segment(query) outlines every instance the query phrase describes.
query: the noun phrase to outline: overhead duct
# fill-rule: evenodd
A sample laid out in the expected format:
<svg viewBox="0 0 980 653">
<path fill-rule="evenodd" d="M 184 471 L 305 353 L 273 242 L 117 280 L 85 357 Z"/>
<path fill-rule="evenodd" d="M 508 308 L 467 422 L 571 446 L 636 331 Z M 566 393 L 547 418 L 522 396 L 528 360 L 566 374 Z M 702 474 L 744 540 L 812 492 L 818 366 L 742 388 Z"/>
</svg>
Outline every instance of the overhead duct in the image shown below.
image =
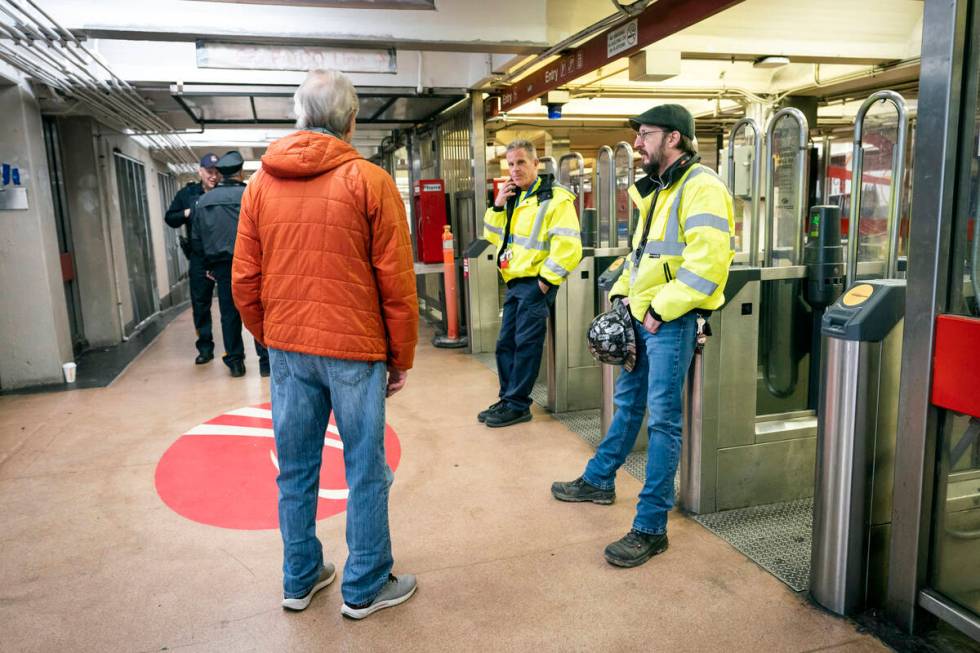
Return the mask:
<svg viewBox="0 0 980 653">
<path fill-rule="evenodd" d="M 629 79 L 633 82 L 659 82 L 679 75 L 681 71 L 681 53 L 677 51 L 667 51 L 648 48 L 629 56 Z"/>
<path fill-rule="evenodd" d="M 32 0 L 0 0 L 0 59 L 22 72 L 35 82 L 41 83 L 66 100 L 74 101 L 88 113 L 107 125 L 119 131 L 142 139 L 150 149 L 158 151 L 174 172 L 193 172 L 197 166 L 197 157 L 173 128 L 154 113 L 131 85 L 116 75 L 98 55 L 86 49 L 77 37 L 58 23 Z"/>
</svg>

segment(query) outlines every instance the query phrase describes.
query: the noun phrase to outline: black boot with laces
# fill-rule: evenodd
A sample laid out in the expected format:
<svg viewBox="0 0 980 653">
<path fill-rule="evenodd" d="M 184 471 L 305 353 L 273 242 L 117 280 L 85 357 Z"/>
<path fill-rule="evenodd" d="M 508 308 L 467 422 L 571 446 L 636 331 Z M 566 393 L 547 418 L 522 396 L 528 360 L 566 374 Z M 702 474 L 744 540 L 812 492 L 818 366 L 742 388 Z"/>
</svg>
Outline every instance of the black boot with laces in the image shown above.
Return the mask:
<svg viewBox="0 0 980 653">
<path fill-rule="evenodd" d="M 652 557 L 666 550 L 668 546 L 668 539 L 666 533 L 657 535 L 644 533 L 632 529 L 627 535 L 606 547 L 605 552 L 606 559 L 610 564 L 621 567 L 635 567 L 644 563 Z"/>
</svg>

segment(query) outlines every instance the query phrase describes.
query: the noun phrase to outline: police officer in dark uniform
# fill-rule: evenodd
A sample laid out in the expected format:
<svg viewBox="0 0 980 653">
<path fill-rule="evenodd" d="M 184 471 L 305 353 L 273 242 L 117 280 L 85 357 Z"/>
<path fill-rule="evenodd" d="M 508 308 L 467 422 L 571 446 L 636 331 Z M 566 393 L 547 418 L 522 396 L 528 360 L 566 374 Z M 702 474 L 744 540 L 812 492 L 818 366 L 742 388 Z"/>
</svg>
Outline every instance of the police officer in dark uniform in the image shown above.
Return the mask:
<svg viewBox="0 0 980 653">
<path fill-rule="evenodd" d="M 186 234 L 179 237 L 180 247 L 189 261 L 189 285 L 194 326 L 197 334 L 196 347 L 199 353 L 194 362 L 199 365 L 207 363 L 213 359 L 214 345 L 212 327 L 211 306 L 215 282 L 208 277 L 200 244 L 193 241 L 191 227 L 197 202 L 203 194 L 215 187 L 219 179 L 219 174 L 215 166 L 219 158 L 211 152 L 202 157 L 198 173 L 201 181 L 189 183 L 177 193 L 165 215 L 165 221 L 171 227 L 177 229 L 183 226 Z"/>
<path fill-rule="evenodd" d="M 222 179 L 213 190 L 206 193 L 198 200 L 192 225 L 192 240 L 199 242 L 203 252 L 205 264 L 216 281 L 225 351 L 223 359 L 233 377 L 239 377 L 245 374 L 242 321 L 233 299 L 231 287 L 231 270 L 242 198 L 245 188 L 242 177 L 243 158 L 237 151 L 229 151 L 217 161 L 216 168 L 222 174 Z M 259 360 L 261 376 L 270 376 L 268 350 L 256 341 L 255 347 Z"/>
</svg>

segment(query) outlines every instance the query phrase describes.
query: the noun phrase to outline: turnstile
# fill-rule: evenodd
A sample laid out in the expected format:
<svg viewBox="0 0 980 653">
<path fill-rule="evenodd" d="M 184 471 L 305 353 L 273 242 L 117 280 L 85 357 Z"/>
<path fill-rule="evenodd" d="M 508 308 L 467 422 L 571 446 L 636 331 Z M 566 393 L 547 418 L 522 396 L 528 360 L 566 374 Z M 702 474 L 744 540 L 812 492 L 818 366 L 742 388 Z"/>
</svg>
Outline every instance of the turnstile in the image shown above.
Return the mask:
<svg viewBox="0 0 980 653">
<path fill-rule="evenodd" d="M 601 309 L 598 276 L 615 260 L 628 252 L 628 248 L 617 246 L 628 227 L 631 210 L 627 202 L 625 209 L 617 199 L 632 181 L 633 151 L 627 143 L 619 143 L 616 148 L 602 147 L 597 155 L 592 178 L 592 190 L 596 205 L 594 209 L 586 208 L 584 200 L 586 172 L 583 156 L 575 152 L 562 156 L 557 163 L 558 182 L 576 192 L 583 242 L 583 258 L 579 265 L 559 288 L 549 325 L 546 343 L 546 376 L 548 391 L 547 406 L 552 413 L 599 408 L 602 396 L 601 391 L 602 366 L 593 359 L 588 349 L 586 337 L 588 326 Z"/>
<path fill-rule="evenodd" d="M 471 242 L 463 251 L 463 283 L 467 321 L 469 353 L 494 353 L 501 322 L 498 286 L 499 275 L 496 264 L 494 248 L 489 241 L 479 238 Z"/>
<path fill-rule="evenodd" d="M 709 318 L 713 334 L 700 352 L 696 352 L 688 377 L 681 466 L 681 505 L 689 512 L 706 513 L 811 496 L 817 418 L 809 406 L 809 361 L 811 309 L 802 298 L 807 271 L 803 258 L 803 229 L 808 212 L 802 204 L 806 197 L 808 127 L 804 115 L 790 107 L 776 112 L 768 127 L 767 158 L 768 197 L 780 197 L 779 202 L 768 202 L 762 256 L 749 254 L 752 260 L 762 259 L 763 266 L 732 266 L 725 291 L 725 304 Z M 776 142 L 775 130 L 785 120 L 796 124 L 796 129 Z M 774 169 L 776 159 L 792 164 L 789 171 Z M 775 243 L 777 222 L 783 235 L 783 243 Z M 751 228 L 754 234 L 762 226 L 758 220 Z M 780 176 L 779 194 L 775 191 L 777 171 Z M 759 240 L 752 236 L 750 248 Z"/>
<path fill-rule="evenodd" d="M 820 310 L 834 299 L 845 277 L 850 281 L 867 276 L 893 275 L 895 269 L 900 192 L 892 193 L 889 257 L 885 262 L 858 261 L 855 249 L 860 216 L 851 217 L 850 260 L 844 261 L 840 243 L 830 243 L 834 256 L 824 246 L 803 248 L 804 233 L 812 236 L 812 229 L 805 229 L 807 188 L 808 128 L 804 115 L 792 108 L 777 111 L 766 130 L 766 220 L 753 223 L 747 260 L 762 263 L 757 266 L 733 265 L 727 285 L 725 305 L 711 316 L 712 334 L 700 355 L 696 353 L 686 392 L 685 433 L 681 464 L 681 505 L 689 512 L 706 513 L 810 497 L 813 493 L 816 456 L 818 377 L 821 339 L 813 329 L 820 324 Z M 903 180 L 904 162 L 897 151 L 904 148 L 904 106 L 896 94 L 877 94 L 868 101 L 894 100 L 899 111 L 899 145 L 894 152 L 892 180 Z M 861 181 L 854 185 L 852 206 L 860 204 Z M 855 130 L 855 141 L 860 143 L 860 121 Z M 847 276 L 843 269 L 845 262 L 852 266 Z M 754 181 L 749 187 L 751 192 L 760 185 Z M 838 290 L 828 295 L 826 289 L 835 286 Z M 824 211 L 835 207 L 813 207 Z M 761 254 L 754 249 L 760 242 Z"/>
<path fill-rule="evenodd" d="M 868 604 L 879 604 L 885 594 L 894 473 L 901 353 L 905 306 L 905 281 L 893 279 L 861 282 L 851 287 L 824 315 L 822 329 L 825 340 L 825 353 L 821 377 L 820 418 L 818 431 L 810 590 L 817 603 L 838 614 L 851 614 Z"/>
</svg>

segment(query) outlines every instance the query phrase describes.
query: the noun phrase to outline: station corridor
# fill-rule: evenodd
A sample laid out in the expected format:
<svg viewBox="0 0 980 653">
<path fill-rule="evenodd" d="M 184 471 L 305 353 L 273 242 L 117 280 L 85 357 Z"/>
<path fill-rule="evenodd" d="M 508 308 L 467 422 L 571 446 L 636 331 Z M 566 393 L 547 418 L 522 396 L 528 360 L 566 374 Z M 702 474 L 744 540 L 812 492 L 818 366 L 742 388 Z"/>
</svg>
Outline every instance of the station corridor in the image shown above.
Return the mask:
<svg viewBox="0 0 980 653">
<path fill-rule="evenodd" d="M 670 520 L 671 549 L 642 567 L 622 570 L 606 564 L 601 549 L 629 529 L 640 484 L 623 471 L 618 478 L 618 501 L 612 506 L 557 503 L 547 491 L 552 480 L 577 477 L 591 451 L 586 443 L 535 405 L 532 423 L 494 431 L 476 423 L 475 414 L 493 399 L 498 384 L 492 371 L 460 351 L 435 350 L 428 343 L 432 333 L 424 333 L 406 389 L 389 401 L 387 420 L 402 450 L 391 493 L 390 514 L 396 572 L 418 573 L 419 591 L 409 603 L 357 623 L 340 617 L 339 581 L 318 594 L 304 613 L 285 613 L 281 608 L 281 544 L 278 530 L 224 528 L 190 520 L 170 508 L 157 493 L 158 462 L 179 437 L 217 415 L 268 402 L 269 389 L 249 348 L 247 377 L 231 379 L 220 361 L 194 367 L 190 310 L 183 312 L 109 388 L 0 397 L 0 624 L 0 649 L 7 651 L 636 651 L 886 651 L 875 638 L 815 607 L 692 520 L 676 514 Z M 343 512 L 317 522 L 326 557 L 341 568 L 345 556 Z M 268 488 L 258 513 L 274 513 L 274 488 Z M 248 512 L 248 496 L 243 495 L 233 513 Z M 231 456 L 217 467 L 238 464 Z"/>
</svg>

